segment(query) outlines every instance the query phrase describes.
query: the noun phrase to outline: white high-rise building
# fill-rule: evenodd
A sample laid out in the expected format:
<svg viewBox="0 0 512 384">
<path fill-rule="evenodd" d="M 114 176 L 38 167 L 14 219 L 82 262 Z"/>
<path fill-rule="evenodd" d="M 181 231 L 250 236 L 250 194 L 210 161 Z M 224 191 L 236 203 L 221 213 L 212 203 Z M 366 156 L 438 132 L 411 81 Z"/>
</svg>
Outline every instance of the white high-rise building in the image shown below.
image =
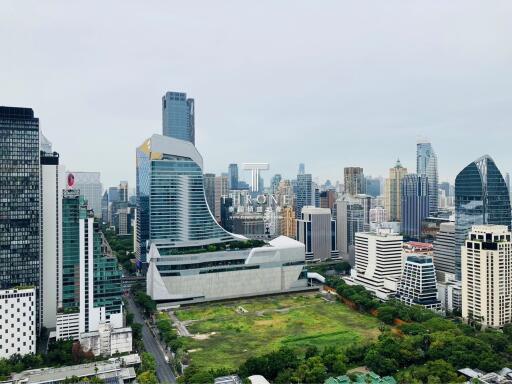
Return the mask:
<svg viewBox="0 0 512 384">
<path fill-rule="evenodd" d="M 318 208 L 311 206 L 304 206 L 301 212 L 301 219 L 297 220 L 297 240 L 305 245 L 306 255 L 306 260 L 324 260 L 339 256 L 336 239 L 336 221 L 332 219 L 330 208 Z"/>
<path fill-rule="evenodd" d="M 362 285 L 368 290 L 373 291 L 379 298 L 386 298 L 392 292 L 384 287 L 384 280 L 390 278 L 397 278 L 401 275 L 402 269 L 402 259 L 403 237 L 395 233 L 375 232 L 364 232 L 355 234 L 355 267 L 352 271 L 352 279 L 355 284 Z"/>
<path fill-rule="evenodd" d="M 36 288 L 27 288 L 25 289 L 12 289 L 0 290 L 0 308 L 2 309 L 0 313 L 0 358 L 8 358 L 15 354 L 24 355 L 36 352 Z"/>
<path fill-rule="evenodd" d="M 465 320 L 480 322 L 484 326 L 500 328 L 512 321 L 512 250 L 511 233 L 505 225 L 477 225 L 472 227 L 464 244 L 461 248 L 462 292 L 462 315 Z"/>
<path fill-rule="evenodd" d="M 59 163 L 59 155 L 54 152 L 42 152 L 40 157 L 41 165 L 40 173 L 41 203 L 41 248 L 42 258 L 41 263 L 42 267 L 41 282 L 42 305 L 41 307 L 42 325 L 48 329 L 54 329 L 56 326 L 56 318 L 58 302 L 62 300 L 60 294 L 62 291 L 62 249 L 61 245 L 62 233 L 62 190 L 64 186 L 63 174 L 63 167 Z M 51 145 L 46 139 L 46 148 L 51 150 Z"/>
<path fill-rule="evenodd" d="M 86 198 L 88 206 L 88 209 L 92 209 L 96 218 L 101 218 L 102 212 L 101 208 L 102 192 L 102 186 L 99 172 L 66 172 L 66 176 L 68 179 L 68 183 L 71 188 L 80 190 L 80 194 Z M 72 183 L 70 178 L 73 178 Z"/>
</svg>

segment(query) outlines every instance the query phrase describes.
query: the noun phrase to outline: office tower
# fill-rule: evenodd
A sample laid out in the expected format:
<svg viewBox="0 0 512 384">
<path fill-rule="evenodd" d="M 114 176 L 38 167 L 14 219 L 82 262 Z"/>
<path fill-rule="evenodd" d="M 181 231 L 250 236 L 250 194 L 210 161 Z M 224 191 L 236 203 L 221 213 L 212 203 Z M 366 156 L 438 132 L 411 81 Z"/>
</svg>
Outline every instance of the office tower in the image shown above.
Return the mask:
<svg viewBox="0 0 512 384">
<path fill-rule="evenodd" d="M 421 235 L 421 226 L 424 219 L 429 216 L 429 206 L 430 202 L 429 195 L 429 185 L 427 177 L 421 175 L 409 174 L 409 175 L 404 176 L 402 183 L 401 200 L 402 223 L 401 227 L 403 235 L 411 239 L 418 240 L 419 242 Z"/>
<path fill-rule="evenodd" d="M 123 206 L 116 209 L 115 214 L 115 220 L 114 220 L 116 232 L 119 236 L 125 236 L 130 234 L 130 223 L 131 219 L 130 210 L 127 206 Z"/>
<path fill-rule="evenodd" d="M 297 187 L 295 204 L 296 216 L 297 218 L 301 218 L 302 207 L 310 205 L 313 200 L 314 196 L 312 188 L 312 174 L 298 174 L 297 177 Z"/>
<path fill-rule="evenodd" d="M 428 180 L 429 202 L 429 212 L 433 213 L 438 211 L 438 172 L 437 157 L 430 142 L 426 141 L 419 141 L 417 144 L 417 175 L 426 177 Z"/>
<path fill-rule="evenodd" d="M 204 174 L 203 180 L 204 184 L 205 198 L 206 197 L 207 204 L 212 215 L 214 216 L 216 215 L 215 208 L 215 181 L 216 175 L 212 173 L 206 173 L 208 174 Z"/>
<path fill-rule="evenodd" d="M 304 175 L 305 173 L 305 164 L 303 163 L 299 163 L 298 170 L 298 175 Z"/>
<path fill-rule="evenodd" d="M 195 118 L 194 99 L 187 98 L 186 93 L 178 92 L 167 92 L 162 98 L 162 111 L 163 135 L 166 136 L 182 140 L 188 141 L 195 145 Z"/>
<path fill-rule="evenodd" d="M 40 213 L 40 164 L 39 119 L 34 117 L 34 112 L 31 108 L 0 107 L 0 289 L 8 289 L 21 286 L 31 286 L 36 287 L 36 299 L 34 303 L 37 314 L 36 326 L 40 327 L 42 319 L 40 312 L 41 308 L 40 275 L 41 266 Z"/>
<path fill-rule="evenodd" d="M 337 249 L 336 232 L 336 221 L 332 219 L 330 209 L 318 208 L 311 206 L 303 206 L 301 213 L 301 218 L 297 220 L 297 228 L 296 232 L 297 240 L 305 245 L 306 255 L 306 260 L 311 260 L 320 261 L 340 256 Z"/>
<path fill-rule="evenodd" d="M 87 209 L 87 203 L 80 191 L 71 189 L 63 190 L 62 208 L 62 298 L 59 304 L 59 311 L 57 315 L 56 339 L 64 339 L 70 337 L 74 339 L 80 338 L 80 334 L 98 330 L 100 323 L 108 322 L 116 328 L 123 327 L 121 273 L 117 266 L 117 261 L 115 257 L 104 255 L 102 251 L 102 235 L 94 221 L 94 217 L 91 211 Z"/>
<path fill-rule="evenodd" d="M 296 233 L 295 212 L 291 206 L 285 206 L 281 211 L 281 225 L 280 234 L 292 238 L 296 238 Z"/>
<path fill-rule="evenodd" d="M 295 240 L 282 236 L 269 242 L 263 248 L 261 243 L 225 231 L 210 214 L 205 197 L 203 178 L 203 160 L 197 149 L 189 142 L 159 135 L 154 135 L 137 148 L 138 183 L 144 182 L 145 192 L 151 196 L 149 214 L 149 238 L 148 271 L 146 276 L 147 292 L 155 301 L 169 303 L 188 303 L 253 295 L 285 292 L 307 286 L 307 280 L 302 272 L 305 260 L 304 246 Z M 175 204 L 166 204 L 171 200 Z"/>
<path fill-rule="evenodd" d="M 61 245 L 62 233 L 61 229 L 62 209 L 62 190 L 64 186 L 64 172 L 63 168 L 59 163 L 59 154 L 51 151 L 51 144 L 46 139 L 45 149 L 50 151 L 45 153 L 42 149 L 40 155 L 41 170 L 40 168 L 41 204 L 41 254 L 42 276 L 41 284 L 42 298 L 41 314 L 42 318 L 42 325 L 48 329 L 54 329 L 56 325 L 57 304 L 62 286 L 61 265 L 62 267 L 62 249 Z"/>
<path fill-rule="evenodd" d="M 387 298 L 393 292 L 384 286 L 385 279 L 400 277 L 402 269 L 402 249 L 403 239 L 401 235 L 385 232 L 362 232 L 355 235 L 355 271 L 353 279 L 356 284 L 363 285 L 366 289 L 375 293 L 378 298 Z"/>
<path fill-rule="evenodd" d="M 101 202 L 101 206 L 102 218 L 101 217 L 102 222 L 110 225 L 109 212 L 109 201 L 108 191 L 106 190 L 103 194 Z"/>
<path fill-rule="evenodd" d="M 282 178 L 281 174 L 275 174 L 272 178 L 271 180 L 270 191 L 271 194 L 275 194 L 277 191 Z"/>
<path fill-rule="evenodd" d="M 119 201 L 122 203 L 128 203 L 128 182 L 126 181 L 120 181 L 119 187 L 118 192 L 119 190 Z"/>
<path fill-rule="evenodd" d="M 388 215 L 388 221 L 396 222 L 397 221 L 401 221 L 401 193 L 402 181 L 407 173 L 407 169 L 402 166 L 399 159 L 394 167 L 389 170 L 389 176 L 385 183 L 385 197 L 384 206 Z"/>
<path fill-rule="evenodd" d="M 269 170 L 270 168 L 268 163 L 243 163 L 243 169 L 251 171 L 251 192 L 261 192 L 264 188 L 260 174 L 260 172 L 265 170 Z"/>
<path fill-rule="evenodd" d="M 96 218 L 101 218 L 102 213 L 101 208 L 102 190 L 102 186 L 99 172 L 66 172 L 66 179 L 69 179 L 70 175 L 74 180 L 73 188 L 79 190 L 86 200 L 88 205 L 88 209 L 93 210 Z M 110 200 L 110 190 L 109 192 L 109 202 Z"/>
<path fill-rule="evenodd" d="M 365 179 L 366 190 L 366 194 L 371 196 L 375 198 L 376 197 L 380 196 L 381 192 L 381 181 L 379 178 L 375 178 L 368 177 L 366 178 Z"/>
<path fill-rule="evenodd" d="M 431 310 L 441 310 L 441 303 L 437 297 L 438 292 L 437 285 L 436 274 L 432 257 L 425 255 L 409 255 L 406 260 L 402 274 L 397 286 L 397 298 L 402 302 L 408 305 L 418 305 Z"/>
<path fill-rule="evenodd" d="M 219 223 L 221 219 L 221 205 L 224 199 L 229 195 L 228 184 L 228 177 L 224 175 L 219 176 L 215 176 L 215 217 Z"/>
<path fill-rule="evenodd" d="M 476 160 L 468 165 L 457 175 L 455 183 L 455 199 L 456 263 L 456 279 L 461 280 L 460 249 L 463 245 L 469 231 L 473 225 L 487 224 L 506 225 L 509 229 L 511 225 L 511 209 L 509 195 L 505 181 L 495 163 L 490 156 L 486 155 Z"/>
<path fill-rule="evenodd" d="M 311 203 L 312 206 L 319 208 L 320 206 L 320 189 L 316 183 L 313 183 L 312 187 L 313 191 L 313 200 Z"/>
<path fill-rule="evenodd" d="M 371 196 L 366 194 L 360 194 L 355 196 L 355 201 L 359 202 L 359 204 L 363 207 L 364 217 L 364 230 L 362 230 L 366 232 L 370 231 L 370 210 L 372 206 L 372 200 L 373 200 Z"/>
<path fill-rule="evenodd" d="M 332 210 L 333 210 L 336 199 L 336 192 L 333 190 L 328 190 L 320 192 L 320 208 L 328 208 Z"/>
<path fill-rule="evenodd" d="M 355 244 L 355 237 L 356 233 L 364 231 L 365 223 L 365 212 L 364 208 L 359 201 L 349 196 L 344 196 L 343 198 L 336 201 L 336 209 L 337 233 L 338 249 L 342 258 L 354 264 L 353 255 L 351 251 Z"/>
<path fill-rule="evenodd" d="M 117 203 L 121 201 L 120 192 L 119 188 L 117 187 L 109 187 L 108 189 L 109 203 Z"/>
<path fill-rule="evenodd" d="M 345 167 L 344 170 L 344 193 L 354 196 L 358 194 L 365 194 L 365 180 L 363 172 L 363 168 L 359 167 Z"/>
<path fill-rule="evenodd" d="M 439 276 L 449 274 L 455 276 L 455 223 L 451 222 L 444 222 L 440 224 L 440 229 L 435 236 L 434 247 L 434 262 L 436 270 Z"/>
<path fill-rule="evenodd" d="M 279 207 L 288 207 L 293 208 L 295 203 L 295 195 L 293 189 L 292 183 L 288 180 L 282 180 L 279 184 L 275 197 Z M 294 213 L 294 219 L 295 217 L 295 211 Z"/>
<path fill-rule="evenodd" d="M 511 234 L 508 226 L 500 225 L 474 225 L 470 231 L 464 244 L 461 249 L 462 265 L 462 315 L 465 320 L 479 322 L 482 326 L 500 328 L 507 324 L 512 322 L 512 251 Z"/>
<path fill-rule="evenodd" d="M 231 191 L 232 190 L 238 189 L 239 178 L 238 171 L 238 164 L 232 163 L 233 164 L 229 164 L 228 171 L 228 187 Z"/>
<path fill-rule="evenodd" d="M 36 288 L 19 288 L 1 289 L 0 293 L 2 313 L 0 345 L 0 358 L 4 359 L 8 359 L 14 355 L 19 355 L 36 354 Z"/>
</svg>

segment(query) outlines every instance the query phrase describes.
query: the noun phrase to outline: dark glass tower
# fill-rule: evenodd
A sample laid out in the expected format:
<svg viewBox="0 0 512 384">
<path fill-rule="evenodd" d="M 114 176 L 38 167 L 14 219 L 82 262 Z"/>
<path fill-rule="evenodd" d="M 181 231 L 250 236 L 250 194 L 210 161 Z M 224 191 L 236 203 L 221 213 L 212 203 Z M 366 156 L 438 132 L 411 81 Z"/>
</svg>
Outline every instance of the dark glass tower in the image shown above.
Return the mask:
<svg viewBox="0 0 512 384">
<path fill-rule="evenodd" d="M 402 181 L 401 199 L 402 209 L 402 233 L 409 238 L 420 241 L 422 221 L 429 216 L 429 185 L 427 176 L 413 174 L 409 174 L 404 177 Z"/>
<path fill-rule="evenodd" d="M 511 208 L 508 190 L 503 176 L 490 156 L 485 155 L 466 166 L 456 177 L 455 186 L 455 217 L 456 229 L 455 271 L 457 279 L 461 280 L 461 248 L 472 225 L 489 224 L 506 225 L 510 230 L 511 224 Z"/>
<path fill-rule="evenodd" d="M 230 164 L 229 163 L 228 172 L 228 187 L 230 190 L 234 190 L 238 189 L 238 177 L 239 179 L 238 170 L 238 164 L 234 163 Z"/>
<path fill-rule="evenodd" d="M 424 176 L 428 178 L 429 194 L 429 209 L 430 213 L 434 213 L 438 211 L 438 172 L 437 157 L 430 142 L 419 142 L 417 145 L 417 174 L 420 176 Z"/>
<path fill-rule="evenodd" d="M 34 117 L 34 111 L 29 108 L 0 107 L 0 288 L 4 289 L 19 286 L 33 286 L 37 288 L 37 305 L 36 312 L 39 316 L 41 295 L 39 291 L 40 279 L 40 181 L 39 119 Z"/>
<path fill-rule="evenodd" d="M 167 92 L 162 98 L 162 109 L 163 131 L 163 135 L 190 142 L 195 145 L 195 130 L 194 99 L 187 99 L 186 93 L 178 92 Z"/>
<path fill-rule="evenodd" d="M 296 218 L 301 219 L 301 211 L 304 206 L 308 206 L 314 204 L 314 196 L 312 188 L 312 174 L 297 174 L 296 205 Z"/>
</svg>

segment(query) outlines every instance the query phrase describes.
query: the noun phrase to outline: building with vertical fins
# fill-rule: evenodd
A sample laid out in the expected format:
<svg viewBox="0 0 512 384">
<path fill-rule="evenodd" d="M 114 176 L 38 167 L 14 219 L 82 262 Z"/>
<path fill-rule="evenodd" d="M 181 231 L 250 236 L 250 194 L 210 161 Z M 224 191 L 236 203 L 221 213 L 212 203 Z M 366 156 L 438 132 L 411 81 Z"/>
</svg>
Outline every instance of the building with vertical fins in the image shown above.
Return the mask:
<svg viewBox="0 0 512 384">
<path fill-rule="evenodd" d="M 315 200 L 314 195 L 313 187 L 312 176 L 311 174 L 298 174 L 297 177 L 296 196 L 295 205 L 295 209 L 296 217 L 299 218 L 301 217 L 302 208 L 305 206 L 314 205 Z"/>
<path fill-rule="evenodd" d="M 401 213 L 402 217 L 401 230 L 402 234 L 408 238 L 420 241 L 423 220 L 429 216 L 429 206 L 430 202 L 428 178 L 426 176 L 413 174 L 404 175 L 401 188 Z"/>
<path fill-rule="evenodd" d="M 511 222 L 511 209 L 509 192 L 503 176 L 490 156 L 485 155 L 466 166 L 456 177 L 455 186 L 455 222 L 456 248 L 455 269 L 456 279 L 461 281 L 461 260 L 460 247 L 464 245 L 465 240 L 472 226 L 485 224 L 506 225 L 510 230 Z"/>
<path fill-rule="evenodd" d="M 267 243 L 257 240 L 249 240 L 242 236 L 230 233 L 220 226 L 209 208 L 205 196 L 202 157 L 191 142 L 154 134 L 137 148 L 137 181 L 138 201 L 144 196 L 148 209 L 143 212 L 146 216 L 146 220 L 138 220 L 137 227 L 147 224 L 147 228 L 142 230 L 148 234 L 147 241 L 148 253 L 147 292 L 157 303 L 188 303 L 246 296 L 294 291 L 306 289 L 307 281 L 303 268 L 305 263 L 304 245 L 285 236 L 281 236 Z"/>
<path fill-rule="evenodd" d="M 354 257 L 355 235 L 359 232 L 364 232 L 365 228 L 365 211 L 363 205 L 356 199 L 347 195 L 336 201 L 336 219 L 338 248 L 341 257 L 348 261 L 354 266 Z"/>
<path fill-rule="evenodd" d="M 56 325 L 57 304 L 62 287 L 62 277 L 61 273 L 62 263 L 62 248 L 61 244 L 62 238 L 62 190 L 64 186 L 64 171 L 62 165 L 59 164 L 59 154 L 52 151 L 50 142 L 41 135 L 42 140 L 44 138 L 44 145 L 41 145 L 40 161 L 41 165 L 40 170 L 40 184 L 41 190 L 40 194 L 41 204 L 41 269 L 42 277 L 41 281 L 42 301 L 41 316 L 42 314 L 42 325 L 48 329 L 55 329 Z"/>
<path fill-rule="evenodd" d="M 301 216 L 297 221 L 297 225 L 296 234 L 297 240 L 305 245 L 306 255 L 306 259 L 310 261 L 321 261 L 332 258 L 336 258 L 340 255 L 337 248 L 336 233 L 336 221 L 332 219 L 330 209 L 326 208 L 321 208 L 310 206 L 306 206 L 302 208 Z"/>
<path fill-rule="evenodd" d="M 475 225 L 470 231 L 464 245 L 461 249 L 462 263 L 462 317 L 470 322 L 477 322 L 485 326 L 500 328 L 512 322 L 512 250 L 511 233 L 508 226 L 502 225 Z"/>
<path fill-rule="evenodd" d="M 43 319 L 40 312 L 42 307 L 41 303 L 43 295 L 40 288 L 41 276 L 41 239 L 40 194 L 41 190 L 40 181 L 40 142 L 39 119 L 35 117 L 32 109 L 28 108 L 7 107 L 1 106 L 0 111 L 0 291 L 0 296 L 10 301 L 12 295 L 18 295 L 11 290 L 19 286 L 32 287 L 35 291 L 35 298 L 31 301 L 29 310 L 35 314 L 34 323 L 39 330 Z M 1 306 L 7 312 L 1 314 L 7 318 L 20 316 L 10 310 L 14 308 Z M 3 352 L 3 357 L 19 352 L 10 348 L 7 353 Z M 35 337 L 30 342 L 35 344 Z"/>
<path fill-rule="evenodd" d="M 389 176 L 385 183 L 385 196 L 384 204 L 386 211 L 388 215 L 388 221 L 392 221 L 394 222 L 401 221 L 402 216 L 401 213 L 401 197 L 402 181 L 406 174 L 407 176 L 407 169 L 402 166 L 399 159 L 394 167 L 389 170 Z"/>
<path fill-rule="evenodd" d="M 100 324 L 109 323 L 115 328 L 123 328 L 123 311 L 121 279 L 121 273 L 118 268 L 116 258 L 103 254 L 102 245 L 102 235 L 95 221 L 92 211 L 87 209 L 87 202 L 78 189 L 68 189 L 63 191 L 62 206 L 62 286 L 58 306 L 56 334 L 57 339 L 78 339 L 81 334 L 99 330 Z M 71 179 L 68 178 L 68 188 L 73 187 Z"/>
<path fill-rule="evenodd" d="M 426 141 L 419 141 L 417 144 L 417 175 L 426 177 L 428 180 L 429 204 L 429 212 L 432 214 L 437 212 L 439 207 L 438 198 L 438 170 L 437 157 L 430 142 Z"/>
<path fill-rule="evenodd" d="M 163 133 L 164 136 L 172 137 L 178 139 L 188 141 L 195 145 L 195 118 L 194 99 L 188 98 L 185 92 L 167 92 L 162 98 L 162 111 Z"/>
</svg>

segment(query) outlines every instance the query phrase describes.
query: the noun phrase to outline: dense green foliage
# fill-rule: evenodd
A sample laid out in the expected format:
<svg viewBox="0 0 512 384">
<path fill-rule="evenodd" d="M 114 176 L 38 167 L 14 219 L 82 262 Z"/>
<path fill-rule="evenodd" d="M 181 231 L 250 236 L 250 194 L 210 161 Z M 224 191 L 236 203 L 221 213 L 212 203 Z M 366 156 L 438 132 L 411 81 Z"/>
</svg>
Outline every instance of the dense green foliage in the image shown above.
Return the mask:
<svg viewBox="0 0 512 384">
<path fill-rule="evenodd" d="M 134 300 L 143 310 L 146 317 L 149 317 L 156 312 L 156 302 L 152 300 L 150 296 L 148 295 L 141 289 L 137 285 L 132 288 L 132 293 Z"/>
<path fill-rule="evenodd" d="M 137 381 L 141 384 L 157 384 L 158 380 L 156 374 L 156 360 L 150 353 L 144 352 L 141 355 L 141 365 L 139 369 L 137 377 Z"/>
<path fill-rule="evenodd" d="M 30 369 L 34 369 L 46 367 L 57 367 L 84 363 L 96 360 L 92 354 L 84 354 L 79 347 L 79 344 L 69 340 L 62 340 L 49 344 L 49 349 L 47 354 L 31 354 L 23 356 L 18 355 L 14 355 L 7 359 L 0 359 L 0 380 L 6 380 L 12 373 L 19 372 Z"/>
<path fill-rule="evenodd" d="M 165 343 L 172 351 L 176 351 L 182 347 L 183 343 L 182 339 L 179 339 L 176 330 L 172 327 L 169 316 L 163 312 L 158 314 L 156 324 L 159 331 L 160 336 L 161 340 L 165 342 Z"/>
<path fill-rule="evenodd" d="M 320 274 L 325 275 L 327 271 L 333 271 L 338 274 L 348 274 L 351 268 L 350 264 L 344 260 L 334 261 L 312 264 L 308 265 L 307 269 L 310 272 L 315 272 Z"/>
<path fill-rule="evenodd" d="M 103 233 L 111 248 L 114 255 L 122 266 L 124 270 L 130 273 L 135 273 L 136 269 L 135 265 L 131 261 L 135 256 L 133 252 L 133 239 L 132 235 L 122 236 L 118 236 L 113 229 L 109 228 L 103 228 Z"/>
</svg>

